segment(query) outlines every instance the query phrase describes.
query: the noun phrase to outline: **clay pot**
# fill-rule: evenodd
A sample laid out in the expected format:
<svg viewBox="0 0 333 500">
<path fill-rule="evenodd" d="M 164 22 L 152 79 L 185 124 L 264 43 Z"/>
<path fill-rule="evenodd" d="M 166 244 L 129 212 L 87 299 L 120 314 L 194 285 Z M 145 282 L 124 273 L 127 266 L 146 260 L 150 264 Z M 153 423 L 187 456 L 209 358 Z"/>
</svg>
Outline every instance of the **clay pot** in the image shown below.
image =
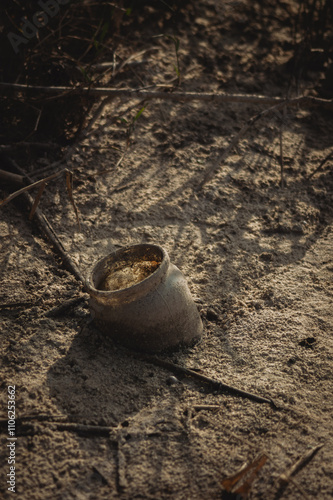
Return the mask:
<svg viewBox="0 0 333 500">
<path fill-rule="evenodd" d="M 90 310 L 99 329 L 114 340 L 129 348 L 146 352 L 157 352 L 169 349 L 173 349 L 181 345 L 191 345 L 200 339 L 203 328 L 200 316 L 191 296 L 185 278 L 177 267 L 171 263 L 167 252 L 160 246 L 149 244 L 140 244 L 117 250 L 101 260 L 95 265 L 87 281 L 87 289 L 90 296 Z"/>
</svg>

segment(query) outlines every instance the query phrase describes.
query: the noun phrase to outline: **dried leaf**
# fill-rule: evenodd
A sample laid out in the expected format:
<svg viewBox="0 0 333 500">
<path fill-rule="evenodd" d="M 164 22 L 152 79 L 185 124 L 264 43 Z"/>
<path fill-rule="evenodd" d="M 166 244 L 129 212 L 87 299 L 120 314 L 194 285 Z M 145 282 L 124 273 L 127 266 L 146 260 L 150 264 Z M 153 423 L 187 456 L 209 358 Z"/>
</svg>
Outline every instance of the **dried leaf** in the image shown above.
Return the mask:
<svg viewBox="0 0 333 500">
<path fill-rule="evenodd" d="M 226 478 L 222 481 L 222 485 L 225 490 L 233 495 L 236 495 L 236 498 L 242 498 L 245 500 L 248 496 L 251 486 L 259 471 L 263 466 L 266 462 L 268 457 L 264 454 L 261 454 L 252 462 L 248 465 L 246 463 L 234 474 Z M 239 487 L 235 489 L 235 488 L 242 480 L 243 482 Z M 245 478 L 248 473 L 250 475 L 246 478 Z"/>
<path fill-rule="evenodd" d="M 246 462 L 235 474 L 229 476 L 222 481 L 222 485 L 227 491 L 231 491 L 234 485 L 238 483 L 251 468 L 251 463 L 249 466 Z"/>
<path fill-rule="evenodd" d="M 234 492 L 239 494 L 245 499 L 247 498 L 253 482 L 257 475 L 259 471 L 267 461 L 267 455 L 263 455 L 260 457 L 255 461 L 251 464 L 254 468 L 250 475 L 241 486 L 234 491 Z"/>
</svg>

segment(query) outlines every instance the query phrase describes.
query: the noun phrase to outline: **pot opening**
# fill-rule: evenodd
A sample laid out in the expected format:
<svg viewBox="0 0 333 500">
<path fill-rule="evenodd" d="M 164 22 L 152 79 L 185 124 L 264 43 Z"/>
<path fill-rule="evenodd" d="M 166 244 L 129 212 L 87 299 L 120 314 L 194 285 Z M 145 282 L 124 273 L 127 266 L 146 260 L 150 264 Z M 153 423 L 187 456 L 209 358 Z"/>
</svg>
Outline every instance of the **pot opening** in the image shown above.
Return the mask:
<svg viewBox="0 0 333 500">
<path fill-rule="evenodd" d="M 98 290 L 107 291 L 115 291 L 128 288 L 139 283 L 147 278 L 158 269 L 164 257 L 155 251 L 150 254 L 145 253 L 144 255 L 132 254 L 118 255 L 113 262 L 109 262 L 109 264 L 105 270 L 104 274 L 97 287 Z"/>
</svg>

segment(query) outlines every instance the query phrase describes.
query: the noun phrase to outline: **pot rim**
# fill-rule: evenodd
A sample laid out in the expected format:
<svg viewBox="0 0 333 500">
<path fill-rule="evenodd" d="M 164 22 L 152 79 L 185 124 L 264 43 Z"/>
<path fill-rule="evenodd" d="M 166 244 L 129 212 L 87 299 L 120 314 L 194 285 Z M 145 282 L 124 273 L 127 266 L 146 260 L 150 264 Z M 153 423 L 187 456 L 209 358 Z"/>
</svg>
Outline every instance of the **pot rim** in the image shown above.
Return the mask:
<svg viewBox="0 0 333 500">
<path fill-rule="evenodd" d="M 110 253 L 96 262 L 91 269 L 86 280 L 86 287 L 89 294 L 99 299 L 128 299 L 148 290 L 162 280 L 168 270 L 170 263 L 169 255 L 165 249 L 157 244 L 145 243 L 125 246 Z M 159 266 L 155 271 L 138 283 L 128 287 L 115 290 L 101 290 L 96 287 L 95 275 L 98 271 L 109 259 L 127 251 L 144 248 L 148 249 L 155 249 L 162 253 L 162 259 Z"/>
</svg>

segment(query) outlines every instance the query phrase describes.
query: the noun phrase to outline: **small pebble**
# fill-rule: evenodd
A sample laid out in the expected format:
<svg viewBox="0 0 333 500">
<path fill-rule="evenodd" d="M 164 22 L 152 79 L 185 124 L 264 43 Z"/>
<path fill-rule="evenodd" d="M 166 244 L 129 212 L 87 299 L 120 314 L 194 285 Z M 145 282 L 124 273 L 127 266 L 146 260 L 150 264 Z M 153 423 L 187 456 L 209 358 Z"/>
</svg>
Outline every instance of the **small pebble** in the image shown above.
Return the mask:
<svg viewBox="0 0 333 500">
<path fill-rule="evenodd" d="M 177 384 L 181 383 L 180 382 L 175 376 L 169 376 L 166 381 L 167 385 L 171 386 Z"/>
</svg>

